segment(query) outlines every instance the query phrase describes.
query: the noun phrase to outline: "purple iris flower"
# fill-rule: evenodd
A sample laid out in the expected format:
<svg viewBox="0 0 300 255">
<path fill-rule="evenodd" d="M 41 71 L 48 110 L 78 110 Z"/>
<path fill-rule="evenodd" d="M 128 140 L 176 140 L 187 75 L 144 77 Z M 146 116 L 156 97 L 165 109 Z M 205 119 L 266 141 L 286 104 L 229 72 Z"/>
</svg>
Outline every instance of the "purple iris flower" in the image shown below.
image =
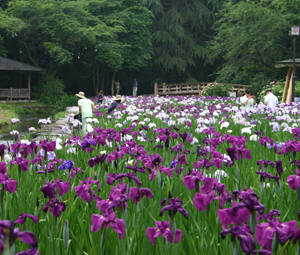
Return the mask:
<svg viewBox="0 0 300 255">
<path fill-rule="evenodd" d="M 16 223 L 22 223 L 20 224 L 24 225 L 27 218 L 28 218 L 32 219 L 36 224 L 38 221 L 38 217 L 30 214 L 22 213 L 23 214 L 19 214 L 21 215 L 15 220 L 14 225 L 18 224 Z"/>
<path fill-rule="evenodd" d="M 69 160 L 64 160 L 62 164 L 57 168 L 60 170 L 68 170 L 70 171 L 72 169 L 75 164 L 73 161 Z"/>
<path fill-rule="evenodd" d="M 299 167 L 300 169 L 300 159 L 298 160 L 294 160 L 290 162 L 290 164 L 295 163 L 296 163 L 298 169 Z"/>
<path fill-rule="evenodd" d="M 5 152 L 6 151 L 4 150 L 9 148 L 4 144 L 0 144 L 0 158 L 2 158 Z"/>
<path fill-rule="evenodd" d="M 200 181 L 204 179 L 203 174 L 202 172 L 198 172 L 193 170 L 192 171 L 184 176 L 183 181 L 184 185 L 190 190 L 196 189 L 199 185 Z"/>
<path fill-rule="evenodd" d="M 259 160 L 258 162 L 257 160 L 257 165 L 259 165 L 259 168 L 261 171 L 263 164 L 265 169 L 266 167 L 267 169 L 268 164 L 269 165 L 274 168 L 275 166 L 275 165 L 272 161 L 266 160 Z"/>
<path fill-rule="evenodd" d="M 131 165 L 126 166 L 125 169 L 129 169 L 134 171 L 135 173 L 140 172 L 144 174 L 146 174 L 146 172 L 145 167 L 138 167 L 138 161 L 135 161 L 134 166 L 129 166 Z"/>
<path fill-rule="evenodd" d="M 267 250 L 272 251 L 272 244 L 275 232 L 277 233 L 277 235 L 279 242 L 283 245 L 290 239 L 292 238 L 294 233 L 298 230 L 298 226 L 297 221 L 284 222 L 279 222 L 277 218 L 278 214 L 278 213 L 273 214 L 272 209 L 269 214 L 265 217 L 268 221 L 268 223 L 262 223 L 256 227 L 256 233 L 255 233 L 258 244 Z"/>
<path fill-rule="evenodd" d="M 173 170 L 168 167 L 163 166 L 159 166 L 159 170 L 161 174 L 162 173 L 165 172 L 170 179 L 172 176 L 172 172 L 174 169 Z M 156 171 L 152 171 L 155 173 L 156 175 Z"/>
<path fill-rule="evenodd" d="M 281 178 L 281 176 L 283 173 L 282 161 L 281 160 L 277 160 L 279 161 L 276 161 L 276 169 L 277 173 Z"/>
<path fill-rule="evenodd" d="M 40 144 L 35 145 L 38 147 L 40 147 L 45 151 L 45 155 L 47 155 L 47 152 L 54 151 L 56 146 L 56 141 L 54 141 L 48 142 L 48 139 L 44 139 L 46 140 L 42 140 L 41 139 Z"/>
<path fill-rule="evenodd" d="M 260 140 L 259 141 L 260 145 L 263 146 L 267 143 L 270 143 L 273 147 L 274 143 L 274 140 L 269 138 L 270 137 L 261 136 Z"/>
<path fill-rule="evenodd" d="M 226 148 L 226 150 L 230 158 L 233 162 L 238 159 L 236 155 L 236 148 L 234 147 L 229 147 L 231 148 Z"/>
<path fill-rule="evenodd" d="M 91 139 L 85 138 L 83 142 L 81 143 L 79 148 L 82 149 L 87 150 L 85 149 L 89 149 L 91 145 L 96 146 L 97 144 L 95 140 Z"/>
<path fill-rule="evenodd" d="M 4 162 L 0 162 L 0 173 L 5 174 L 7 173 L 6 163 Z"/>
<path fill-rule="evenodd" d="M 1 255 L 5 246 L 3 245 L 8 245 L 10 246 L 6 248 L 10 248 L 13 244 L 15 240 L 19 240 L 27 244 L 31 245 L 31 249 L 36 249 L 37 245 L 37 240 L 35 236 L 32 232 L 27 231 L 21 232 L 19 227 L 14 229 L 13 222 L 8 220 L 1 220 L 0 223 L 0 234 L 1 232 L 0 239 L 0 251 Z"/>
<path fill-rule="evenodd" d="M 150 154 L 150 158 L 152 163 L 154 166 L 158 166 L 163 161 L 160 155 L 161 154 Z"/>
<path fill-rule="evenodd" d="M 201 211 L 205 211 L 207 206 L 211 204 L 214 199 L 217 199 L 215 195 L 215 191 L 214 190 L 210 190 L 212 191 L 203 194 L 201 193 L 196 193 L 194 199 L 193 199 L 195 207 L 199 210 Z"/>
<path fill-rule="evenodd" d="M 298 140 L 300 137 L 300 128 L 294 128 L 290 131 L 292 131 L 292 135 L 293 134 L 295 139 Z"/>
<path fill-rule="evenodd" d="M 261 214 L 263 214 L 265 207 L 265 206 L 261 204 L 258 200 L 258 195 L 255 193 L 248 193 L 242 203 L 240 203 L 233 207 L 233 210 L 236 211 L 242 208 L 247 208 L 252 214 L 254 211 L 258 211 Z"/>
<path fill-rule="evenodd" d="M 91 184 L 97 184 L 98 190 L 99 193 L 100 191 L 100 185 L 98 180 L 93 181 L 91 177 L 87 177 L 87 180 L 85 181 L 78 181 L 83 184 L 80 185 L 75 187 L 75 191 L 77 195 L 83 199 L 84 201 L 89 202 L 91 201 Z"/>
<path fill-rule="evenodd" d="M 133 172 L 131 172 L 128 174 L 124 173 L 120 174 L 115 177 L 115 180 L 120 180 L 121 178 L 121 180 L 125 177 L 127 177 L 129 179 L 129 183 L 132 180 L 134 180 L 139 187 L 142 185 L 142 182 L 137 178 Z"/>
<path fill-rule="evenodd" d="M 147 237 L 148 237 L 152 245 L 156 244 L 155 243 L 155 239 L 161 235 L 163 235 L 164 238 L 168 240 L 168 242 L 173 243 L 173 234 L 170 225 L 168 221 L 163 221 L 161 222 L 155 221 L 156 228 L 147 228 L 146 233 Z M 182 236 L 182 232 L 180 230 L 176 229 L 175 238 L 175 243 L 178 243 L 180 240 Z"/>
<path fill-rule="evenodd" d="M 4 174 L 0 173 L 0 185 L 1 183 L 4 187 L 4 190 L 9 191 L 7 192 L 14 193 L 16 191 L 17 187 L 17 181 L 13 180 L 13 178 L 9 178 L 8 175 L 9 174 Z"/>
<path fill-rule="evenodd" d="M 54 184 L 58 191 L 60 196 L 62 196 L 67 193 L 70 189 L 70 181 L 64 182 L 63 183 L 61 179 L 56 179 Z"/>
<path fill-rule="evenodd" d="M 47 197 L 51 198 L 55 198 L 55 184 L 48 181 L 47 181 L 45 185 L 42 187 L 40 191 L 42 191 L 44 194 L 44 198 L 48 198 Z"/>
<path fill-rule="evenodd" d="M 127 203 L 126 203 L 128 199 L 125 193 L 127 189 L 127 186 L 123 184 L 122 185 L 118 184 L 118 187 L 120 188 L 113 187 L 111 188 L 110 193 L 107 200 L 105 200 L 97 201 L 97 206 L 100 211 L 104 214 L 107 214 L 111 212 L 115 207 L 119 207 L 122 212 L 124 212 L 124 209 L 127 208 Z"/>
<path fill-rule="evenodd" d="M 141 188 L 140 190 L 136 187 L 131 187 L 129 191 L 129 198 L 132 200 L 133 204 L 137 204 L 141 199 L 142 198 L 145 196 L 150 199 L 153 197 L 153 194 L 151 190 L 147 188 Z"/>
<path fill-rule="evenodd" d="M 61 215 L 62 211 L 65 211 L 65 203 L 64 203 L 57 199 L 52 198 L 52 199 L 48 201 L 42 209 L 46 214 L 49 208 L 50 213 L 54 215 L 55 217 L 59 217 Z"/>
<path fill-rule="evenodd" d="M 168 205 L 162 208 L 159 215 L 161 216 L 163 215 L 165 211 L 169 211 L 169 214 L 171 218 L 174 218 L 175 214 L 178 212 L 182 214 L 187 220 L 188 218 L 188 213 L 187 211 L 182 205 L 183 202 L 180 200 L 179 202 L 178 199 L 171 198 Z"/>
<path fill-rule="evenodd" d="M 108 154 L 102 154 L 100 157 L 96 155 L 96 157 L 92 158 L 90 158 L 88 163 L 90 167 L 92 167 L 97 164 L 101 164 L 102 165 L 105 160 L 108 156 Z"/>
<path fill-rule="evenodd" d="M 251 215 L 250 211 L 246 208 L 241 208 L 240 210 L 234 211 L 233 209 L 237 204 L 236 202 L 232 202 L 232 206 L 231 208 L 221 209 L 218 210 L 218 215 L 219 219 L 222 224 L 222 228 L 227 230 L 227 226 L 230 224 L 237 224 L 244 223 L 249 219 Z"/>
<path fill-rule="evenodd" d="M 296 174 L 297 175 L 291 175 L 287 177 L 287 181 L 289 185 L 290 188 L 294 190 L 297 190 L 300 186 L 300 173 L 298 169 L 295 170 Z"/>
<path fill-rule="evenodd" d="M 16 255 L 39 255 L 39 253 L 37 249 L 38 248 L 30 248 L 32 249 L 28 249 L 24 251 L 14 254 Z"/>
<path fill-rule="evenodd" d="M 222 239 L 223 239 L 227 236 L 225 235 L 231 234 L 233 239 L 238 239 L 242 250 L 245 254 L 250 255 L 250 254 L 271 255 L 272 253 L 268 251 L 264 250 L 260 250 L 258 251 L 254 250 L 255 242 L 254 238 L 251 232 L 250 232 L 245 228 L 238 225 L 236 226 L 232 226 L 231 229 L 227 229 L 222 231 L 221 234 Z"/>
<path fill-rule="evenodd" d="M 125 235 L 125 225 L 124 220 L 118 219 L 116 219 L 116 215 L 115 212 L 111 212 L 110 214 L 101 215 L 93 214 L 91 218 L 92 225 L 91 226 L 91 230 L 92 232 L 96 232 L 102 227 L 106 229 L 110 227 L 111 226 L 113 230 L 119 234 L 119 238 L 122 239 Z"/>
<path fill-rule="evenodd" d="M 173 168 L 175 168 L 177 165 L 178 161 L 176 158 L 174 161 L 174 158 L 170 164 L 170 167 Z"/>
<path fill-rule="evenodd" d="M 25 159 L 17 157 L 16 156 L 15 160 L 14 160 L 10 162 L 11 166 L 13 164 L 17 164 L 24 172 L 28 170 L 29 162 L 29 160 L 27 158 Z"/>
<path fill-rule="evenodd" d="M 75 176 L 77 172 L 80 172 L 82 176 L 82 169 L 81 168 L 77 168 L 73 167 L 71 170 L 70 175 L 70 177 L 72 180 Z"/>
<path fill-rule="evenodd" d="M 185 131 L 183 134 L 179 134 L 183 140 L 184 143 L 185 141 L 186 140 L 190 143 L 192 143 L 193 140 L 189 134 Z"/>
<path fill-rule="evenodd" d="M 280 179 L 279 175 L 278 177 L 277 174 L 274 176 L 266 172 L 256 171 L 257 174 L 260 175 L 260 180 L 261 182 L 265 182 L 266 178 L 270 179 L 269 180 L 273 179 L 278 182 Z"/>
</svg>

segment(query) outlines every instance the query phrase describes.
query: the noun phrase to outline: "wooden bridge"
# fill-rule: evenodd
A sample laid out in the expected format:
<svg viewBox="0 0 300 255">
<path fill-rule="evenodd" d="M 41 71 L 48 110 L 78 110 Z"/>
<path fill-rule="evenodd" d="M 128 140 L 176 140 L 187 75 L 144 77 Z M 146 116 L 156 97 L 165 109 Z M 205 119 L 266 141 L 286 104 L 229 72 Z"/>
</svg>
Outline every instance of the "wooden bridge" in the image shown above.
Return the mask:
<svg viewBox="0 0 300 255">
<path fill-rule="evenodd" d="M 229 93 L 230 91 L 231 96 L 237 96 L 242 95 L 246 92 L 245 91 L 249 85 L 234 84 L 214 83 L 204 82 L 201 82 L 197 83 L 187 83 L 167 84 L 163 83 L 162 85 L 158 85 L 156 82 L 154 85 L 154 95 L 201 95 L 206 89 L 212 85 L 217 86 L 223 86 L 229 88 Z"/>
<path fill-rule="evenodd" d="M 12 88 L 6 89 L 0 89 L 0 98 L 4 98 L 12 100 L 13 99 L 26 99 L 30 100 L 30 89 L 15 89 L 11 87 Z"/>
</svg>

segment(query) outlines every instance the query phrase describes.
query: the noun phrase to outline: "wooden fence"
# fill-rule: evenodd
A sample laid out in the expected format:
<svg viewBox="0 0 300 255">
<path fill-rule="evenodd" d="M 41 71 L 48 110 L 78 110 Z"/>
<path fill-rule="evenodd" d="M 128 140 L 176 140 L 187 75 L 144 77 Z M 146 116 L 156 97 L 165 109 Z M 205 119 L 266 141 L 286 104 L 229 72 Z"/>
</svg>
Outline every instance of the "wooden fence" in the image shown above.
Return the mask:
<svg viewBox="0 0 300 255">
<path fill-rule="evenodd" d="M 230 92 L 235 93 L 237 94 L 235 95 L 240 95 L 244 94 L 245 91 L 249 85 L 233 84 L 223 84 L 219 83 L 217 84 L 206 82 L 201 82 L 197 83 L 187 83 L 171 84 L 167 84 L 163 83 L 162 85 L 158 85 L 156 82 L 154 85 L 154 95 L 189 95 L 187 94 L 197 95 L 201 94 L 208 86 L 214 84 L 214 86 L 218 86 L 222 85 L 228 87 L 229 87 Z"/>
<path fill-rule="evenodd" d="M 29 100 L 30 100 L 30 90 L 28 89 L 18 89 L 10 88 L 8 89 L 0 89 L 0 98 L 4 98 L 12 100 L 13 99 L 18 99 L 25 98 Z"/>
</svg>

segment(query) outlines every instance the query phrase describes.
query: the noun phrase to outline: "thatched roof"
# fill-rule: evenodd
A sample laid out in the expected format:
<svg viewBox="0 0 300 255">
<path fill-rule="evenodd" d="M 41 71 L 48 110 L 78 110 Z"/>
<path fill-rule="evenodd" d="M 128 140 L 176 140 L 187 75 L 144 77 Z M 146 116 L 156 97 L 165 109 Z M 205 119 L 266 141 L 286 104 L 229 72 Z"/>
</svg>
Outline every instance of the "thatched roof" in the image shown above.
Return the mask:
<svg viewBox="0 0 300 255">
<path fill-rule="evenodd" d="M 41 68 L 30 65 L 25 63 L 7 58 L 0 56 L 0 70 L 18 71 L 36 71 L 45 72 L 46 70 Z"/>
</svg>

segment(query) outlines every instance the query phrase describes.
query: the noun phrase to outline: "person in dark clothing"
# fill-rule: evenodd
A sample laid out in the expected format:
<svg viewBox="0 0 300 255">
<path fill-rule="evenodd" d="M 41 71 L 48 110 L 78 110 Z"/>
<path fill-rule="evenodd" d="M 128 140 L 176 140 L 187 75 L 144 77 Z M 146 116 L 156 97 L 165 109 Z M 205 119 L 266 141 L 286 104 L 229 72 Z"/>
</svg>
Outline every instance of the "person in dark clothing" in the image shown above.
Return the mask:
<svg viewBox="0 0 300 255">
<path fill-rule="evenodd" d="M 117 95 L 113 100 L 113 101 L 109 107 L 107 112 L 105 113 L 111 116 L 112 117 L 113 117 L 116 110 L 117 110 L 120 103 L 122 99 L 121 95 Z"/>
<path fill-rule="evenodd" d="M 104 94 L 103 90 L 100 90 L 99 94 L 98 92 L 97 103 L 98 104 L 102 104 L 104 99 Z"/>
</svg>

